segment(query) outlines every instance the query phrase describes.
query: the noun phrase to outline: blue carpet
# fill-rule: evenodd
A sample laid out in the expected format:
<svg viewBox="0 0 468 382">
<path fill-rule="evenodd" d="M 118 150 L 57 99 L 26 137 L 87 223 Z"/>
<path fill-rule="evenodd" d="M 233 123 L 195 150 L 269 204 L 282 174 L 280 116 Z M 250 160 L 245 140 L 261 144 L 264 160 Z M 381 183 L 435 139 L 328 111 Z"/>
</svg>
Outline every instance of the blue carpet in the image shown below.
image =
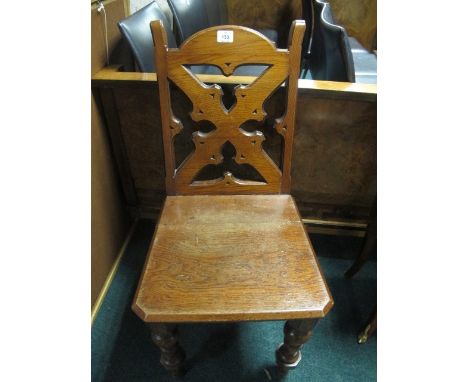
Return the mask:
<svg viewBox="0 0 468 382">
<path fill-rule="evenodd" d="M 287 381 L 376 381 L 377 336 L 372 336 L 364 346 L 357 344 L 356 336 L 371 312 L 376 300 L 376 261 L 369 261 L 359 273 L 349 281 L 342 276 L 352 263 L 349 257 L 354 257 L 359 249 L 360 239 L 317 235 L 311 235 L 313 244 L 336 304 L 327 316 L 317 324 L 312 337 L 302 350 L 302 362 L 282 380 Z M 140 319 L 132 312 L 130 307 L 154 228 L 154 221 L 142 220 L 137 227 L 92 328 L 92 380 L 96 382 L 107 381 L 175 381 L 159 364 L 159 350 L 151 342 L 148 330 Z M 285 322 L 251 322 L 223 324 L 186 324 L 179 326 L 180 342 L 186 352 L 189 369 L 183 380 L 187 382 L 236 381 L 248 382 L 277 380 L 275 365 L 275 349 L 282 340 L 282 329 Z"/>
</svg>

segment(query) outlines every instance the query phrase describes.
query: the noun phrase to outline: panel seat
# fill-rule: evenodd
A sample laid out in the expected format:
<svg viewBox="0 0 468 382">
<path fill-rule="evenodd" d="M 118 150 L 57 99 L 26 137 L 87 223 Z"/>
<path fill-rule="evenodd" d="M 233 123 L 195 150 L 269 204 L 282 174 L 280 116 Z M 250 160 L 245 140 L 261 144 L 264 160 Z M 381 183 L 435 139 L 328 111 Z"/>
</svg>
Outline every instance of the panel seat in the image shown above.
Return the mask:
<svg viewBox="0 0 468 382">
<path fill-rule="evenodd" d="M 305 28 L 305 21 L 297 20 L 292 23 L 288 44 L 289 50 L 277 49 L 276 44 L 255 30 L 235 25 L 212 27 L 193 34 L 179 48 L 169 49 L 164 26 L 160 20 L 151 23 L 155 46 L 155 56 L 159 66 L 157 71 L 165 161 L 166 199 L 134 300 L 132 309 L 150 328 L 153 342 L 161 349 L 161 364 L 174 375 L 183 374 L 185 355 L 177 340 L 177 323 L 270 320 L 287 320 L 284 329 L 284 343 L 276 350 L 276 362 L 282 373 L 296 367 L 301 358 L 300 349 L 309 338 L 315 325 L 331 308 L 333 303 L 293 198 L 289 194 L 291 186 L 291 162 L 301 45 Z M 224 105 L 222 87 L 217 84 L 207 85 L 193 75 L 192 66 L 215 65 L 227 77 L 244 64 L 268 66 L 265 72 L 251 84 L 236 86 L 232 91 L 237 101 L 228 109 Z M 259 130 L 249 131 L 243 129 L 245 122 L 265 123 L 267 114 L 263 104 L 285 81 L 287 88 L 287 100 L 284 114 L 263 128 L 281 136 L 280 160 L 276 163 L 263 148 L 264 141 L 271 136 Z M 193 104 L 189 115 L 192 122 L 210 121 L 214 128 L 209 133 L 196 126 L 191 134 L 193 151 L 178 165 L 176 138 L 184 139 L 183 132 L 191 122 L 174 114 L 171 104 L 171 91 L 178 87 Z M 219 170 L 216 176 L 200 176 L 204 170 L 213 166 Z M 218 37 L 229 29 L 229 44 Z M 258 177 L 253 176 L 245 167 L 257 170 Z"/>
<path fill-rule="evenodd" d="M 289 319 L 298 318 L 322 318 L 333 304 L 293 198 L 289 195 L 195 195 L 191 196 L 171 196 L 167 197 L 155 235 L 150 248 L 133 309 L 145 322 L 182 322 Z"/>
</svg>

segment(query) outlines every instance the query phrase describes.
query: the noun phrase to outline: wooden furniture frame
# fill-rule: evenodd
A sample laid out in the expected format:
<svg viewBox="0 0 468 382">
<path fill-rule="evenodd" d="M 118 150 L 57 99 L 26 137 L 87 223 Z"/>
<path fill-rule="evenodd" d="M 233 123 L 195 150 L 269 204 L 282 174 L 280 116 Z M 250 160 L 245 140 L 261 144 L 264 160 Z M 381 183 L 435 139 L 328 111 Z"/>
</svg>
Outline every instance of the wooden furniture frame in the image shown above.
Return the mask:
<svg viewBox="0 0 468 382">
<path fill-rule="evenodd" d="M 297 108 L 303 112 L 296 114 L 295 138 L 293 144 L 293 156 L 291 172 L 291 190 L 306 225 L 311 232 L 340 234 L 364 236 L 367 218 L 376 192 L 376 178 L 377 92 L 375 84 L 360 84 L 307 80 L 299 79 Z M 159 93 L 153 90 L 158 86 L 157 73 L 121 72 L 118 67 L 106 67 L 92 77 L 93 92 L 100 107 L 102 117 L 107 126 L 114 157 L 127 207 L 134 218 L 140 217 L 157 219 L 166 195 L 161 117 L 159 107 Z M 204 83 L 231 84 L 247 84 L 254 81 L 255 77 L 212 75 L 198 74 L 198 78 Z M 172 96 L 172 107 L 178 110 L 183 102 L 181 91 Z"/>
<path fill-rule="evenodd" d="M 291 186 L 290 175 L 301 45 L 305 25 L 303 21 L 295 21 L 291 28 L 288 50 L 276 49 L 276 45 L 254 30 L 233 25 L 208 28 L 192 36 L 178 49 L 168 49 L 164 28 L 160 20 L 151 23 L 155 44 L 155 58 L 158 63 L 158 77 L 166 174 L 167 197 L 153 239 L 132 307 L 136 314 L 150 326 L 153 340 L 161 350 L 161 364 L 176 376 L 183 373 L 184 353 L 177 341 L 176 324 L 186 322 L 212 322 L 266 320 L 286 320 L 284 342 L 275 353 L 279 369 L 284 372 L 297 366 L 301 358 L 300 349 L 309 338 L 318 319 L 324 317 L 334 304 L 293 198 L 288 194 Z M 219 85 L 207 85 L 190 72 L 190 65 L 216 65 L 229 77 L 239 65 L 267 65 L 268 69 L 251 84 L 235 86 L 236 103 L 227 110 L 222 101 L 223 91 Z M 265 138 L 261 131 L 246 132 L 242 127 L 247 120 L 262 121 L 267 117 L 263 107 L 266 98 L 284 83 L 287 87 L 287 102 L 285 114 L 275 120 L 274 129 L 283 139 L 281 162 L 279 167 L 262 148 Z M 173 113 L 171 102 L 171 83 L 181 89 L 190 98 L 193 108 L 190 115 L 193 121 L 210 121 L 216 128 L 210 132 L 194 131 L 193 136 L 195 150 L 176 167 L 174 139 L 185 127 Z M 223 162 L 222 147 L 228 142 L 236 149 L 235 162 L 241 164 L 247 163 L 258 171 L 264 181 L 241 179 L 226 170 L 221 178 L 198 180 L 197 176 L 203 169 Z M 230 30 L 234 36 L 233 42 L 226 44 L 217 42 L 218 31 Z"/>
<path fill-rule="evenodd" d="M 302 24 L 294 29 L 290 41 L 291 51 L 279 50 L 258 32 L 240 26 L 227 26 L 235 35 L 235 41 L 229 46 L 210 44 L 216 37 L 219 27 L 205 29 L 202 34 L 198 33 L 184 43 L 180 49 L 167 49 L 167 40 L 158 23 L 154 23 L 155 39 L 164 39 L 164 45 L 160 44 L 156 46 L 156 60 L 163 63 L 158 73 L 166 169 L 166 190 L 168 194 L 208 194 L 227 193 L 242 194 L 290 192 L 290 174 L 296 103 L 299 65 L 296 58 L 301 49 L 297 45 L 297 40 L 302 40 L 303 31 Z M 239 127 L 244 123 L 251 120 L 262 122 L 266 116 L 263 105 L 270 94 L 288 79 L 288 102 L 286 115 L 276 121 L 274 129 L 285 138 L 281 171 L 262 148 L 262 142 L 265 138 L 260 131 L 249 133 Z M 171 114 L 172 107 L 169 92 L 169 79 L 189 97 L 193 105 L 191 117 L 194 121 L 206 120 L 212 122 L 217 129 L 208 135 L 199 131 L 194 133 L 195 150 L 180 167 L 176 169 L 173 139 L 182 129 L 180 121 Z M 238 85 L 235 90 L 236 103 L 228 111 L 222 102 L 223 91 L 219 85 L 205 85 L 185 65 L 202 65 L 208 62 L 220 68 L 226 76 L 232 75 L 236 67 L 248 64 L 268 64 L 269 68 L 252 83 L 246 86 Z M 266 181 L 261 183 L 236 179 L 231 173 L 225 173 L 223 178 L 210 181 L 192 181 L 204 165 L 219 164 L 223 159 L 221 151 L 223 144 L 230 141 L 237 150 L 236 163 L 248 163 L 258 170 Z"/>
</svg>

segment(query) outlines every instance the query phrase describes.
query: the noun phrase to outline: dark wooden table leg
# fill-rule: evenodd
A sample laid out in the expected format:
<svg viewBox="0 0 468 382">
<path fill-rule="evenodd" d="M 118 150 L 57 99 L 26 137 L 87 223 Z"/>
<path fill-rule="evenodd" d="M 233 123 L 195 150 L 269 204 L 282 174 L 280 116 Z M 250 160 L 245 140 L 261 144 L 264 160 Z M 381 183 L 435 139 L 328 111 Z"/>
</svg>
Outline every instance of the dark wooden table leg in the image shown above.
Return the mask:
<svg viewBox="0 0 468 382">
<path fill-rule="evenodd" d="M 276 360 L 279 372 L 281 373 L 285 373 L 291 369 L 295 368 L 301 360 L 301 349 L 306 342 L 311 336 L 313 327 L 317 324 L 317 319 L 303 319 L 301 320 L 291 320 L 287 321 L 284 327 L 284 343 L 280 345 L 276 352 Z"/>
<path fill-rule="evenodd" d="M 154 324 L 149 324 L 151 332 L 151 336 L 154 343 L 160 348 L 161 352 L 160 362 L 164 367 L 167 370 L 172 374 L 177 377 L 181 376 L 185 373 L 185 369 L 183 367 L 183 363 L 185 359 L 185 353 L 178 343 L 177 334 L 177 328 L 175 324 L 153 323 Z"/>
<path fill-rule="evenodd" d="M 370 316 L 364 329 L 358 336 L 358 343 L 361 344 L 367 342 L 368 338 L 376 331 L 377 327 L 377 307 L 375 306 L 371 315 Z"/>
</svg>

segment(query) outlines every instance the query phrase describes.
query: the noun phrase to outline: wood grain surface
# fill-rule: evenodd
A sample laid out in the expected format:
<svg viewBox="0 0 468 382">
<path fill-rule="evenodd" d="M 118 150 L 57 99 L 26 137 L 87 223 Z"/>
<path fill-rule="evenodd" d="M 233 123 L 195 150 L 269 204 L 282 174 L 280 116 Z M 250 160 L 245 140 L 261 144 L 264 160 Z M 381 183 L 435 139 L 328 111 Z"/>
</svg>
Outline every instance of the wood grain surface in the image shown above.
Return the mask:
<svg viewBox="0 0 468 382">
<path fill-rule="evenodd" d="M 277 50 L 275 44 L 256 31 L 235 25 L 209 28 L 193 35 L 182 44 L 180 48 L 168 49 L 166 32 L 160 20 L 151 23 L 155 46 L 155 59 L 158 63 L 158 78 L 166 172 L 166 190 L 169 195 L 212 194 L 228 193 L 239 194 L 290 192 L 290 175 L 300 57 L 300 49 L 305 26 L 304 21 L 295 21 L 292 26 L 287 50 Z M 242 128 L 244 123 L 252 121 L 263 122 L 267 115 L 264 109 L 264 102 L 286 81 L 288 87 L 286 112 L 276 120 L 273 129 L 282 136 L 284 149 L 281 155 L 282 160 L 279 167 L 262 148 L 266 136 L 260 130 L 246 131 Z M 234 104 L 228 108 L 223 102 L 224 90 L 217 84 L 208 85 L 200 81 L 190 69 L 190 65 L 212 65 L 218 67 L 226 77 L 231 76 L 236 68 L 242 65 L 261 65 L 268 67 L 252 84 L 236 86 L 233 92 Z M 177 166 L 174 143 L 184 128 L 184 123 L 174 115 L 171 103 L 171 82 L 189 98 L 192 108 L 190 116 L 194 122 L 205 121 L 211 123 L 215 130 L 208 132 L 194 130 L 192 139 L 195 149 Z M 227 143 L 234 148 L 234 160 L 239 167 L 248 166 L 256 172 L 261 180 L 242 177 L 234 173 L 236 167 L 225 169 L 219 178 L 196 179 L 204 169 L 226 163 L 223 152 Z M 227 44 L 216 41 L 219 30 L 230 30 L 233 34 L 233 41 Z"/>
<path fill-rule="evenodd" d="M 291 173 L 292 179 L 291 192 L 295 198 L 304 217 L 327 218 L 366 219 L 376 193 L 376 181 L 377 89 L 375 85 L 343 83 L 323 81 L 299 80 L 294 146 Z M 130 180 L 124 173 L 120 174 L 123 184 L 134 183 L 138 213 L 155 219 L 165 197 L 165 176 L 160 108 L 153 105 L 159 105 L 159 94 L 155 89 L 157 76 L 144 73 L 119 73 L 115 67 L 104 69 L 95 75 L 92 82 L 98 93 L 110 89 L 114 94 L 116 117 L 106 122 L 109 130 L 117 130 L 122 136 L 130 170 Z M 188 122 L 191 107 L 180 91 L 172 94 L 172 105 L 175 115 L 182 119 L 185 114 Z M 282 103 L 272 102 L 270 113 L 280 115 Z M 236 76 L 216 76 L 236 80 Z M 269 123 L 261 131 L 271 131 Z M 275 140 L 272 155 L 277 149 Z M 129 194 L 126 200 L 131 200 L 133 194 Z M 202 82 L 209 82 L 208 78 L 202 78 Z M 213 82 L 220 82 L 215 78 Z"/>
<path fill-rule="evenodd" d="M 96 73 L 92 78 L 92 85 L 99 88 L 110 87 L 114 88 L 121 86 L 130 87 L 132 86 L 140 88 L 150 84 L 154 85 L 157 84 L 157 73 L 129 72 L 119 71 L 119 65 L 105 67 Z M 348 98 L 353 94 L 360 94 L 367 97 L 370 100 L 375 100 L 377 92 L 377 84 L 354 83 L 299 79 L 298 84 L 298 92 L 327 92 L 328 95 L 341 94 L 343 98 Z M 197 79 L 201 82 L 208 84 L 251 84 L 258 78 L 254 76 L 246 76 L 232 75 L 228 77 L 223 75 L 209 74 L 196 74 Z"/>
<path fill-rule="evenodd" d="M 130 220 L 125 207 L 127 203 L 120 190 L 121 183 L 120 170 L 116 172 L 112 148 L 112 144 L 109 140 L 109 134 L 102 112 L 99 108 L 99 90 L 93 89 L 91 100 L 91 265 L 91 304 L 93 308 L 93 312 L 97 311 L 101 294 L 105 288 L 107 278 L 113 266 L 130 225 Z M 91 71 L 93 75 L 101 70 L 106 64 L 106 55 L 104 15 L 98 12 L 94 3 L 91 7 Z M 123 1 L 119 0 L 105 1 L 108 26 L 107 35 L 111 51 L 120 39 L 120 33 L 116 24 L 118 20 L 125 17 Z"/>
<path fill-rule="evenodd" d="M 291 195 L 197 195 L 192 196 L 171 196 L 167 197 L 155 235 L 152 242 L 133 307 L 134 311 L 146 322 L 166 322 L 264 320 L 323 317 L 334 304 Z"/>
</svg>

